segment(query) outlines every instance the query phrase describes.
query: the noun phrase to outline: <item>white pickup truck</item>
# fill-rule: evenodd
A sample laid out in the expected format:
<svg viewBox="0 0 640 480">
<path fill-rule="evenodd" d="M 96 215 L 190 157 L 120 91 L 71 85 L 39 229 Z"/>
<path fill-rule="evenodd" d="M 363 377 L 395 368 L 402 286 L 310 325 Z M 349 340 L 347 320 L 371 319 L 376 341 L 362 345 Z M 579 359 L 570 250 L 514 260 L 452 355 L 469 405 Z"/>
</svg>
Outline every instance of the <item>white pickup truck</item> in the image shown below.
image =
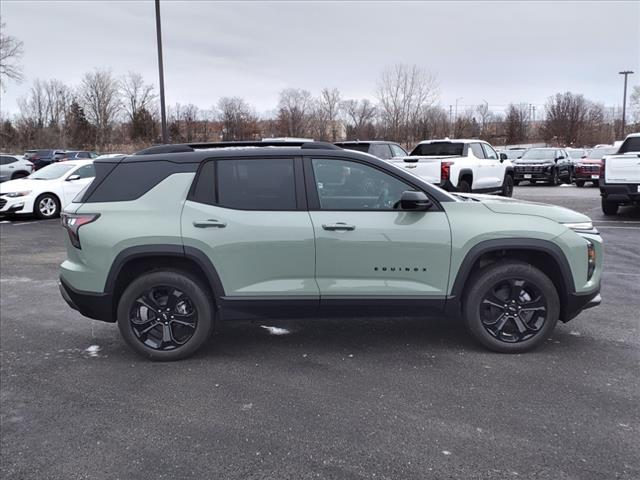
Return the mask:
<svg viewBox="0 0 640 480">
<path fill-rule="evenodd" d="M 627 136 L 620 146 L 616 154 L 605 156 L 602 161 L 599 185 L 601 194 L 602 210 L 605 215 L 616 215 L 620 205 L 640 204 L 640 133 L 635 133 Z"/>
<path fill-rule="evenodd" d="M 390 162 L 401 168 L 405 169 L 431 183 L 436 184 L 448 191 L 487 193 L 496 193 L 509 197 L 513 195 L 514 173 L 512 164 L 505 154 L 498 154 L 489 143 L 475 139 L 444 139 L 424 141 L 418 144 L 408 156 L 404 157 L 391 159 Z"/>
</svg>

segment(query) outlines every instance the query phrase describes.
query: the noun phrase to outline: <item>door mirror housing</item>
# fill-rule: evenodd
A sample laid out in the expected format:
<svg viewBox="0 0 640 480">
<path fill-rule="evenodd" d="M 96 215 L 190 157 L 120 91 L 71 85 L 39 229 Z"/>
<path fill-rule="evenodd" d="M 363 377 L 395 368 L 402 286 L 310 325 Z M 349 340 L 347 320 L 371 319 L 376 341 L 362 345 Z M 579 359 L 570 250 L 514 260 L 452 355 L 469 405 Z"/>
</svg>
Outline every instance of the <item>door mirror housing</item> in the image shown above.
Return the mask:
<svg viewBox="0 0 640 480">
<path fill-rule="evenodd" d="M 499 156 L 500 161 L 503 162 L 508 159 L 507 155 L 504 153 L 500 153 Z"/>
<path fill-rule="evenodd" d="M 79 180 L 81 178 L 80 175 L 74 174 L 75 175 L 71 175 L 65 180 L 68 181 L 72 181 Z"/>
<path fill-rule="evenodd" d="M 401 196 L 400 203 L 401 210 L 425 211 L 431 208 L 433 204 L 426 194 L 421 191 L 404 191 Z"/>
<path fill-rule="evenodd" d="M 556 162 L 560 160 L 562 160 L 566 157 L 562 156 L 560 156 L 555 159 Z"/>
</svg>

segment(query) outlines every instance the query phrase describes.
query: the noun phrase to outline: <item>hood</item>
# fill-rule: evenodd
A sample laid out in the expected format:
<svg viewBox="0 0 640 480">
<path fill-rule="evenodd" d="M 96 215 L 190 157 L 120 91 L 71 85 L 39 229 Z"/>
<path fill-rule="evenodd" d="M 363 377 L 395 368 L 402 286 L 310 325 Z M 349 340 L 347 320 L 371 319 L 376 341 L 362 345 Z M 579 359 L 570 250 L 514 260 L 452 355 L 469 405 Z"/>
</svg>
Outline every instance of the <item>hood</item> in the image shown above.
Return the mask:
<svg viewBox="0 0 640 480">
<path fill-rule="evenodd" d="M 526 159 L 520 158 L 518 159 L 512 160 L 514 164 L 551 164 L 555 163 L 553 159 Z"/>
<path fill-rule="evenodd" d="M 49 182 L 46 180 L 33 180 L 26 178 L 22 178 L 24 179 L 19 179 L 7 181 L 0 184 L 0 195 L 7 193 L 13 192 L 33 190 L 36 188 L 41 188 L 44 182 Z"/>
<path fill-rule="evenodd" d="M 591 222 L 590 218 L 578 212 L 562 207 L 541 203 L 519 200 L 511 198 L 490 195 L 470 194 L 458 195 L 465 197 L 472 198 L 481 202 L 488 208 L 496 213 L 529 215 L 543 217 L 561 223 L 574 223 Z"/>
</svg>

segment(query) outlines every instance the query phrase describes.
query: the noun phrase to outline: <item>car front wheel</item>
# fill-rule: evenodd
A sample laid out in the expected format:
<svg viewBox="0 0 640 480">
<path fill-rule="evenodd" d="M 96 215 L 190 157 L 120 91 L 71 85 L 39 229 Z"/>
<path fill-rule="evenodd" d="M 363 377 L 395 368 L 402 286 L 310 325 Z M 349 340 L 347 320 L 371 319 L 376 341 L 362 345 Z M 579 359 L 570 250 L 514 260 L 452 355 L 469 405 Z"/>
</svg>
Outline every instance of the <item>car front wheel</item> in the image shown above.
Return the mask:
<svg viewBox="0 0 640 480">
<path fill-rule="evenodd" d="M 557 168 L 554 168 L 554 169 L 551 175 L 551 179 L 549 181 L 549 185 L 554 186 L 560 185 L 558 184 L 560 183 L 559 174 Z"/>
<path fill-rule="evenodd" d="M 60 201 L 55 195 L 51 194 L 43 194 L 36 199 L 34 203 L 34 212 L 37 217 L 41 219 L 50 219 L 59 216 L 60 212 Z"/>
<path fill-rule="evenodd" d="M 510 175 L 506 175 L 503 182 L 503 186 L 500 195 L 506 197 L 512 197 L 513 193 L 514 185 L 514 181 L 512 176 Z"/>
<path fill-rule="evenodd" d="M 157 271 L 140 276 L 126 288 L 118 304 L 117 319 L 119 329 L 123 338 L 132 349 L 142 356 L 152 360 L 169 361 L 183 359 L 195 353 L 210 336 L 213 328 L 213 309 L 205 288 L 199 281 L 184 273 L 176 271 Z"/>
<path fill-rule="evenodd" d="M 558 319 L 560 310 L 558 293 L 553 283 L 543 272 L 529 264 L 517 261 L 507 261 L 485 267 L 472 277 L 465 295 L 466 300 L 463 309 L 465 325 L 474 338 L 487 348 L 496 352 L 509 353 L 519 353 L 532 349 L 544 341 L 555 327 Z"/>
</svg>

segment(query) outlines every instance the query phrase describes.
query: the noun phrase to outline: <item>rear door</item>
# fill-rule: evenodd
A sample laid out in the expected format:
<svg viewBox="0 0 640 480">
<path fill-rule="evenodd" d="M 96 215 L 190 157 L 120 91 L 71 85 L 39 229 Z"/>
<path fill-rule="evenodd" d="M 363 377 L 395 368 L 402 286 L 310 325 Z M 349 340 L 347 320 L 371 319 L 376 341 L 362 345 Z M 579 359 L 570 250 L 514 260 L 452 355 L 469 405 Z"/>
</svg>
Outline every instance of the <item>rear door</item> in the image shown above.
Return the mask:
<svg viewBox="0 0 640 480">
<path fill-rule="evenodd" d="M 317 306 L 319 295 L 315 277 L 315 251 L 313 227 L 307 210 L 302 180 L 302 166 L 300 158 L 231 158 L 206 161 L 200 168 L 195 185 L 185 203 L 181 219 L 184 247 L 196 249 L 206 255 L 217 272 L 224 290 L 226 317 L 241 313 L 267 314 L 265 308 L 274 307 L 284 314 L 284 300 L 306 300 Z"/>
<path fill-rule="evenodd" d="M 399 201 L 403 191 L 417 189 L 403 180 L 371 165 L 352 160 L 332 158 L 305 159 L 305 172 L 308 182 L 310 213 L 316 238 L 316 276 L 323 308 L 373 305 L 366 300 L 372 300 L 381 307 L 387 302 L 398 307 L 397 313 L 402 314 L 413 300 L 433 306 L 442 305 L 446 291 L 451 250 L 451 235 L 446 215 L 436 204 L 431 211 L 415 212 L 399 210 Z"/>
</svg>

